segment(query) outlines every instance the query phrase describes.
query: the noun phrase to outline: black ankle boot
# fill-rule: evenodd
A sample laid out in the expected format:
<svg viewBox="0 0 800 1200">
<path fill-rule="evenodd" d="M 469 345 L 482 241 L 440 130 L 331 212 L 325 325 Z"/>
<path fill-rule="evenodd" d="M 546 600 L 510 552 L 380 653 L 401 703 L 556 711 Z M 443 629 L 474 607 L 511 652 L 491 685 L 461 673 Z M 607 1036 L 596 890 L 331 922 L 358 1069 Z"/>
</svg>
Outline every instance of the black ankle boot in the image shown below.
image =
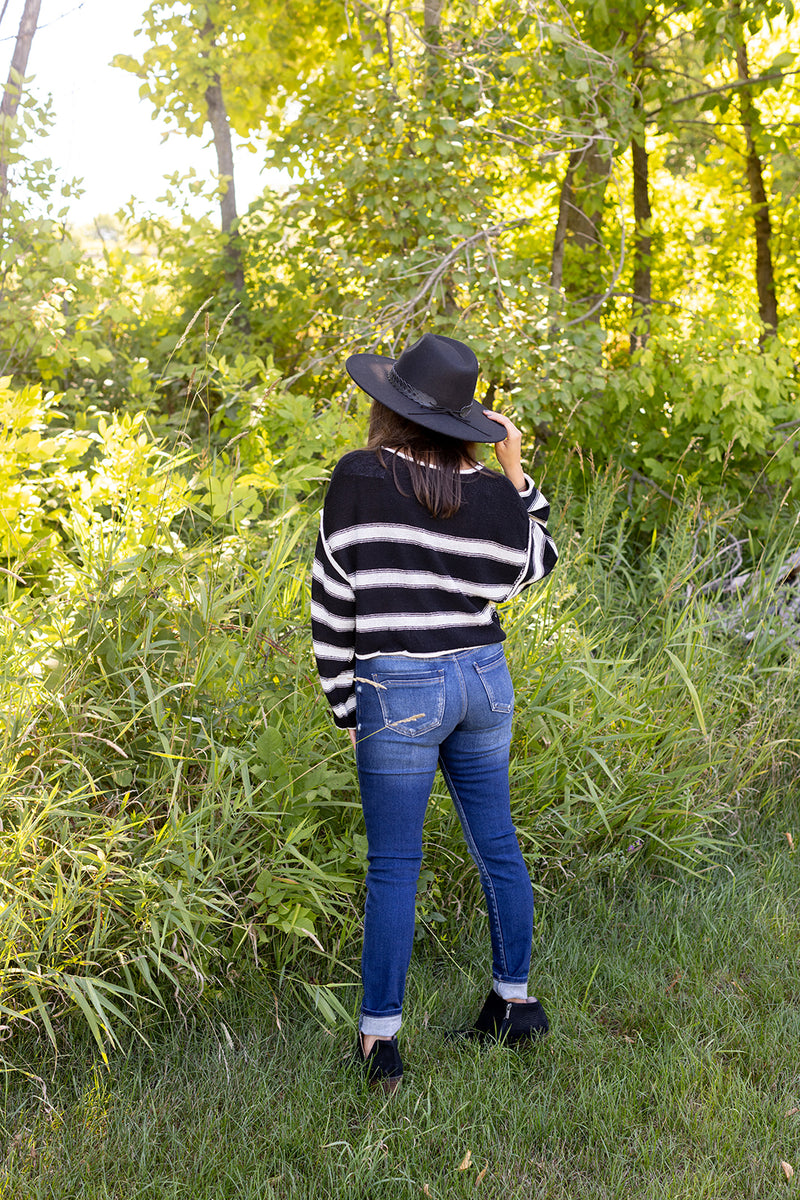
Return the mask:
<svg viewBox="0 0 800 1200">
<path fill-rule="evenodd" d="M 403 1076 L 403 1066 L 398 1047 L 396 1035 L 389 1041 L 377 1040 L 367 1056 L 364 1055 L 360 1033 L 357 1037 L 355 1056 L 357 1062 L 361 1065 L 368 1083 L 370 1087 L 379 1087 L 388 1095 L 397 1090 Z"/>
<path fill-rule="evenodd" d="M 537 1000 L 521 1003 L 504 1000 L 492 988 L 473 1026 L 461 1031 L 461 1036 L 482 1041 L 492 1040 L 511 1045 L 544 1037 L 550 1028 L 542 1004 Z"/>
</svg>

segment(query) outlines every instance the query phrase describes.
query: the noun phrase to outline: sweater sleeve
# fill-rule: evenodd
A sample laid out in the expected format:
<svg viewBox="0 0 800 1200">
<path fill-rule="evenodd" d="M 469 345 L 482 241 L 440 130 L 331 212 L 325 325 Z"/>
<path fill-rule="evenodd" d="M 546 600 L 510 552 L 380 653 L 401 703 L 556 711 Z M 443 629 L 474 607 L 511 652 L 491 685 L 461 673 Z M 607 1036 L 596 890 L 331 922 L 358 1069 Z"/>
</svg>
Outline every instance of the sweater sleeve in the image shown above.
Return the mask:
<svg viewBox="0 0 800 1200">
<path fill-rule="evenodd" d="M 528 513 L 530 520 L 527 565 L 507 597 L 509 599 L 518 594 L 527 586 L 546 577 L 553 569 L 559 556 L 554 541 L 547 528 L 550 511 L 550 505 L 529 476 L 525 473 L 526 489 L 518 494 Z"/>
<path fill-rule="evenodd" d="M 355 600 L 353 590 L 344 572 L 334 559 L 326 538 L 323 514 L 316 546 L 312 575 L 311 616 L 313 648 L 322 688 L 332 709 L 335 724 L 341 728 L 356 728 L 354 677 L 355 653 Z"/>
</svg>

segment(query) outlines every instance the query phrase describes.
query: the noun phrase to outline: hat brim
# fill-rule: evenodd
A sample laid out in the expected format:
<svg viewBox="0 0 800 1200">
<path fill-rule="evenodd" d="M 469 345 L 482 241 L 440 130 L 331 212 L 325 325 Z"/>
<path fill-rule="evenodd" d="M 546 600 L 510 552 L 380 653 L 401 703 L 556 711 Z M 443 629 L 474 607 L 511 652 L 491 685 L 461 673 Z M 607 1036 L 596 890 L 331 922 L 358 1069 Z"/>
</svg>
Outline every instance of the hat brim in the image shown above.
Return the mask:
<svg viewBox="0 0 800 1200">
<path fill-rule="evenodd" d="M 503 426 L 484 415 L 484 406 L 475 401 L 466 417 L 452 415 L 442 410 L 429 409 L 408 398 L 390 383 L 388 375 L 396 360 L 380 355 L 363 353 L 350 356 L 345 363 L 347 371 L 356 384 L 370 396 L 395 412 L 418 424 L 437 432 L 468 442 L 475 441 L 491 443 L 505 439 L 506 431 Z"/>
</svg>

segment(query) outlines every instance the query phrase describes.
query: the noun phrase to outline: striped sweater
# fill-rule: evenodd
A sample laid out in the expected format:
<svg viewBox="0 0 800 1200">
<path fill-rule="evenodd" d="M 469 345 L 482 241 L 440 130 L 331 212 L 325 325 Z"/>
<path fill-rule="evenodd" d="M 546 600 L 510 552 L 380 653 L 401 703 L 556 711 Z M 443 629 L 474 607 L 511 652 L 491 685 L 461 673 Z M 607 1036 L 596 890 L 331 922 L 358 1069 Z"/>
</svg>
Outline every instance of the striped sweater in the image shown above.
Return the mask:
<svg viewBox="0 0 800 1200">
<path fill-rule="evenodd" d="M 545 525 L 550 507 L 527 475 L 528 489 L 520 494 L 504 476 L 477 468 L 462 472 L 462 503 L 456 515 L 436 519 L 414 498 L 409 471 L 402 459 L 393 464 L 391 452 L 385 452 L 385 469 L 373 452 L 361 450 L 344 455 L 333 472 L 322 515 L 313 568 L 311 616 L 314 651 L 323 689 L 339 728 L 355 727 L 354 660 L 385 654 L 428 656 L 500 642 L 505 638 L 494 607 L 550 573 L 558 555 Z M 393 466 L 401 489 L 394 483 Z"/>
</svg>

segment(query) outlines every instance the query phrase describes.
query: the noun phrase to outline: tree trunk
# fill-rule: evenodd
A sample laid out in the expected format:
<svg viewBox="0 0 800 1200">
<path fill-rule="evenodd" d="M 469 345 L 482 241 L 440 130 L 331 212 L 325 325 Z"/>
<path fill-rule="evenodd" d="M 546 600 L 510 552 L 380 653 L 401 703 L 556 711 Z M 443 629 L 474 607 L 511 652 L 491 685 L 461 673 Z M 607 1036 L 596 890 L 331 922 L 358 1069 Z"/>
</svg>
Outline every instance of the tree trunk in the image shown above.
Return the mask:
<svg viewBox="0 0 800 1200">
<path fill-rule="evenodd" d="M 739 104 L 742 128 L 745 135 L 747 175 L 751 203 L 753 207 L 753 215 L 756 249 L 756 284 L 760 318 L 764 326 L 762 340 L 775 334 L 778 324 L 778 313 L 771 248 L 771 225 L 768 200 L 763 175 L 761 159 L 755 141 L 755 134 L 760 126 L 759 114 L 749 88 L 745 86 L 739 92 Z M 736 56 L 738 79 L 743 82 L 749 82 L 750 76 L 746 45 L 743 40 L 738 47 Z"/>
<path fill-rule="evenodd" d="M 564 262 L 567 234 L 567 218 L 572 195 L 573 179 L 575 168 L 575 152 L 571 152 L 560 192 L 558 214 L 551 259 L 550 287 L 555 295 L 562 293 Z"/>
<path fill-rule="evenodd" d="M 435 75 L 439 65 L 437 50 L 440 44 L 442 11 L 444 7 L 444 0 L 424 0 L 423 19 L 423 38 L 426 48 L 425 68 L 426 75 L 429 80 Z"/>
<path fill-rule="evenodd" d="M 593 137 L 584 146 L 575 149 L 570 154 L 560 194 L 558 216 L 552 251 L 550 284 L 555 292 L 561 292 L 566 300 L 579 300 L 590 310 L 603 290 L 598 288 L 599 274 L 598 260 L 602 245 L 601 231 L 604 199 L 611 167 L 611 157 L 607 150 L 598 148 L 597 140 Z M 574 271 L 569 269 L 572 256 L 576 259 Z M 594 313 L 592 318 L 599 321 L 599 313 Z M 576 295 L 579 286 L 584 295 Z M 584 289 L 588 280 L 588 295 Z"/>
<path fill-rule="evenodd" d="M 652 294 L 651 263 L 652 241 L 649 229 L 652 214 L 649 196 L 649 162 L 644 129 L 640 133 L 634 135 L 631 142 L 633 173 L 633 203 L 635 228 L 633 244 L 633 257 L 634 261 L 632 313 L 633 326 L 630 343 L 631 353 L 645 346 L 649 335 Z"/>
<path fill-rule="evenodd" d="M 646 125 L 642 117 L 642 91 L 647 68 L 647 48 L 645 39 L 647 20 L 637 25 L 634 39 L 632 84 L 634 121 L 631 140 L 633 209 L 634 213 L 632 304 L 631 308 L 632 326 L 630 340 L 630 354 L 646 345 L 649 336 L 652 302 L 652 281 L 651 264 L 652 242 L 650 224 L 652 216 L 649 193 L 649 160 L 646 141 Z"/>
<path fill-rule="evenodd" d="M 5 197 L 8 189 L 8 159 L 10 126 L 15 118 L 21 95 L 22 85 L 26 72 L 31 45 L 37 26 L 41 0 L 25 0 L 8 78 L 0 106 L 0 197 Z"/>
<path fill-rule="evenodd" d="M 433 90 L 433 83 L 441 64 L 438 50 L 441 40 L 441 21 L 446 0 L 424 0 L 423 9 L 423 41 L 425 45 L 425 74 L 424 93 L 431 94 Z M 453 279 L 453 269 L 451 266 L 441 277 L 442 312 L 455 321 L 461 310 L 456 299 L 456 291 Z M 449 248 L 446 242 L 441 246 L 440 252 L 444 256 Z"/>
<path fill-rule="evenodd" d="M 212 130 L 219 174 L 224 184 L 220 194 L 221 229 L 223 233 L 229 234 L 237 217 L 235 195 L 233 155 L 231 134 L 219 79 L 215 75 L 214 82 L 205 91 L 208 120 Z"/>
<path fill-rule="evenodd" d="M 239 236 L 234 228 L 237 217 L 235 195 L 234 170 L 231 131 L 219 77 L 215 72 L 205 92 L 207 118 L 212 130 L 219 175 L 221 180 L 220 203 L 221 229 L 227 238 L 226 255 L 226 277 L 236 292 L 241 295 L 244 290 L 244 277 Z M 203 36 L 213 47 L 214 43 L 214 28 L 209 19 L 204 26 Z"/>
<path fill-rule="evenodd" d="M 434 31 L 437 36 L 438 34 L 441 22 L 441 14 L 444 4 L 444 0 L 424 0 L 424 7 L 423 24 L 426 37 L 429 31 Z"/>
</svg>

